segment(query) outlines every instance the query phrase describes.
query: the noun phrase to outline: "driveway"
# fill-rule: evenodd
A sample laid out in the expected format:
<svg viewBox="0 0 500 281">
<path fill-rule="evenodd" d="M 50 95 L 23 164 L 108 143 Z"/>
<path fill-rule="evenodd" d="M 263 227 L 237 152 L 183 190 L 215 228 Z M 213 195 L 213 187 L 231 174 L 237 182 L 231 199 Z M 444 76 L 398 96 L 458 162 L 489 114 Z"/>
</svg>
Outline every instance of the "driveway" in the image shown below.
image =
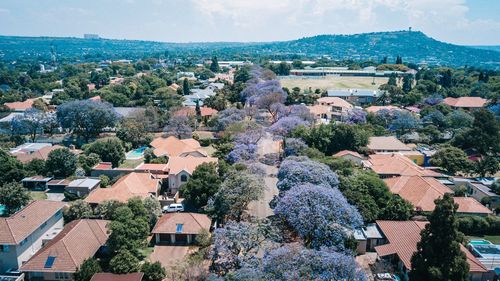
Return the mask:
<svg viewBox="0 0 500 281">
<path fill-rule="evenodd" d="M 157 261 L 161 263 L 163 267 L 167 269 L 173 265 L 177 262 L 182 260 L 190 251 L 190 246 L 171 246 L 155 245 L 154 249 L 149 258 L 152 263 Z"/>
<path fill-rule="evenodd" d="M 62 201 L 66 198 L 65 197 L 63 193 L 56 193 L 46 192 L 47 198 L 47 200 L 54 201 Z"/>
</svg>

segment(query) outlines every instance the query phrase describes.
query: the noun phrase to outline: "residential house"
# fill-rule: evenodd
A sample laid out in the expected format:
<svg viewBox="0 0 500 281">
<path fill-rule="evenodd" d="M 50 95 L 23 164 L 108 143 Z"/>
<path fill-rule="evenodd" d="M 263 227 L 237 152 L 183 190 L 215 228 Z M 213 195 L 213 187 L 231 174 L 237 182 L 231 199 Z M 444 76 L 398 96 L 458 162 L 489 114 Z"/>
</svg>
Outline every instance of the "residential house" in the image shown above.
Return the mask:
<svg viewBox="0 0 500 281">
<path fill-rule="evenodd" d="M 352 104 L 361 105 L 365 105 L 370 104 L 378 100 L 382 96 L 382 92 L 377 90 L 363 89 L 346 89 L 342 90 L 328 90 L 328 97 L 337 97 L 346 100 Z"/>
<path fill-rule="evenodd" d="M 194 243 L 197 235 L 203 230 L 209 231 L 211 226 L 211 219 L 205 214 L 177 212 L 179 213 L 168 213 L 161 216 L 152 231 L 156 244 L 188 245 Z"/>
<path fill-rule="evenodd" d="M 101 181 L 99 179 L 91 178 L 84 178 L 80 179 L 77 179 L 72 181 L 65 187 L 65 191 L 76 195 L 79 197 L 84 197 L 91 193 L 93 191 L 99 186 Z"/>
<path fill-rule="evenodd" d="M 28 261 L 37 251 L 41 249 L 45 242 L 53 238 L 63 227 L 63 222 L 62 209 L 65 204 L 61 202 L 42 200 L 44 201 L 34 201 L 30 203 L 22 209 L 9 217 L 4 217 L 0 218 L 0 273 L 4 273 L 10 269 L 16 270 L 24 263 Z"/>
<path fill-rule="evenodd" d="M 417 221 L 376 221 L 377 225 L 384 237 L 387 244 L 376 246 L 375 249 L 379 258 L 395 262 L 397 265 L 397 270 L 403 273 L 403 280 L 408 281 L 408 274 L 412 267 L 411 260 L 412 255 L 417 251 L 417 244 L 421 239 L 420 232 L 424 229 L 427 222 Z M 469 266 L 470 280 L 474 281 L 493 280 L 491 275 L 486 267 L 463 246 L 461 244 L 461 250 L 465 253 Z"/>
<path fill-rule="evenodd" d="M 197 115 L 195 106 L 186 106 L 181 108 L 173 113 L 174 116 L 184 116 L 189 117 L 196 118 Z M 203 107 L 200 107 L 200 116 L 203 122 L 205 122 L 209 120 L 212 116 L 216 115 L 218 111 L 214 109 L 205 106 L 201 106 Z"/>
<path fill-rule="evenodd" d="M 467 247 L 471 252 L 487 269 L 496 273 L 498 278 L 498 272 L 500 272 L 500 245 L 496 245 L 486 240 L 473 240 L 469 242 Z"/>
<path fill-rule="evenodd" d="M 63 230 L 32 257 L 21 267 L 21 271 L 28 275 L 29 280 L 73 280 L 73 275 L 86 259 L 94 257 L 102 248 L 106 244 L 109 234 L 106 225 L 110 222 L 105 220 L 79 219 L 66 224 Z"/>
<path fill-rule="evenodd" d="M 354 237 L 358 243 L 357 250 L 357 254 L 364 254 L 367 252 L 374 252 L 376 246 L 383 244 L 384 238 L 374 223 L 370 223 L 363 227 L 364 228 L 359 229 L 354 232 Z"/>
<path fill-rule="evenodd" d="M 129 199 L 133 197 L 147 198 L 148 197 L 157 197 L 160 189 L 160 181 L 154 177 L 151 173 L 141 173 L 133 172 L 123 176 L 114 184 L 110 187 L 104 188 L 97 188 L 83 200 L 92 205 L 95 206 L 105 201 L 114 200 L 125 203 Z"/>
<path fill-rule="evenodd" d="M 393 136 L 375 136 L 369 138 L 369 142 L 367 146 L 371 153 L 390 152 L 411 151 L 412 149 Z"/>
<path fill-rule="evenodd" d="M 10 149 L 10 153 L 18 159 L 21 163 L 27 163 L 35 159 L 47 160 L 49 153 L 57 149 L 65 148 L 63 146 L 57 145 L 53 145 L 49 143 L 25 143 L 25 144 L 18 146 L 14 148 Z M 70 150 L 77 155 L 81 151 L 76 150 Z"/>
<path fill-rule="evenodd" d="M 387 106 L 370 106 L 365 109 L 368 113 L 376 113 L 382 110 L 386 110 L 390 111 L 394 110 L 401 111 L 402 109 L 396 106 L 389 105 Z"/>
<path fill-rule="evenodd" d="M 416 211 L 428 212 L 432 212 L 435 207 L 434 201 L 439 198 L 441 198 L 447 193 L 453 193 L 452 190 L 434 178 L 415 175 L 411 176 L 404 176 L 385 178 L 384 181 L 392 193 L 397 194 L 404 199 L 410 202 L 414 207 Z M 457 213 L 464 215 L 473 215 L 486 216 L 492 212 L 489 209 L 479 203 L 478 201 L 471 197 L 455 197 L 454 200 L 459 205 Z"/>
<path fill-rule="evenodd" d="M 354 151 L 347 150 L 343 150 L 333 155 L 333 157 L 336 157 L 345 159 L 350 160 L 354 162 L 359 165 L 362 165 L 363 163 L 364 158 L 358 153 Z"/>
<path fill-rule="evenodd" d="M 416 175 L 424 177 L 433 177 L 438 178 L 443 176 L 442 174 L 429 169 L 426 169 L 417 165 L 412 161 L 408 158 L 400 154 L 395 153 L 391 154 L 374 154 L 369 156 L 368 160 L 364 161 L 364 165 L 372 170 L 376 173 L 382 178 L 386 178 L 400 176 L 414 176 Z"/>
<path fill-rule="evenodd" d="M 64 192 L 64 191 L 66 187 L 71 181 L 67 179 L 54 179 L 47 182 L 46 187 L 46 189 L 50 190 L 52 192 L 56 192 L 60 193 Z"/>
<path fill-rule="evenodd" d="M 204 89 L 192 89 L 190 94 L 184 96 L 183 95 L 184 99 L 183 105 L 186 106 L 196 106 L 197 102 L 201 107 L 203 104 L 204 100 L 212 96 L 216 96 L 216 92 L 211 88 L 208 87 Z"/>
<path fill-rule="evenodd" d="M 157 177 L 160 176 L 164 176 L 168 177 L 169 169 L 168 164 L 147 163 L 141 163 L 133 170 L 136 172 L 143 172 L 150 173 Z M 163 177 L 158 177 L 161 178 Z"/>
<path fill-rule="evenodd" d="M 198 166 L 204 163 L 217 163 L 219 159 L 212 157 L 198 157 L 192 156 L 180 157 L 170 157 L 168 162 L 169 172 L 168 180 L 169 190 L 170 193 L 174 194 L 177 192 L 181 185 L 187 182 L 194 171 Z"/>
<path fill-rule="evenodd" d="M 188 156 L 201 157 L 207 157 L 208 155 L 201 147 L 200 143 L 196 140 L 192 139 L 184 139 L 180 140 L 174 136 L 164 138 L 163 137 L 155 138 L 149 145 L 154 148 L 154 153 L 156 157 L 167 156 L 168 158 L 175 157 L 184 157 Z"/>
<path fill-rule="evenodd" d="M 91 175 L 91 177 L 98 177 L 101 175 L 105 175 L 109 177 L 109 178 L 113 178 L 125 175 L 130 173 L 134 171 L 134 169 L 132 168 L 113 168 L 112 163 L 110 162 L 101 162 L 92 168 Z"/>
<path fill-rule="evenodd" d="M 489 206 L 490 209 L 494 209 L 500 206 L 500 195 L 499 195 L 495 193 L 487 186 L 481 183 L 468 181 L 465 186 L 466 186 L 469 195 L 477 200 L 477 201 L 482 202 L 485 200 Z"/>
<path fill-rule="evenodd" d="M 469 110 L 469 109 L 482 108 L 489 102 L 485 99 L 480 97 L 462 97 L 456 98 L 448 97 L 443 100 L 444 104 L 448 105 L 454 109 L 460 109 L 458 108 Z"/>
<path fill-rule="evenodd" d="M 27 177 L 22 179 L 21 182 L 23 186 L 24 187 L 31 190 L 46 190 L 47 186 L 47 183 L 51 181 L 53 177 L 34 176 L 30 176 L 32 177 Z"/>
<path fill-rule="evenodd" d="M 316 102 L 317 104 L 311 107 L 309 107 L 311 112 L 317 116 L 320 112 L 320 118 L 329 121 L 333 120 L 334 121 L 342 121 L 342 116 L 346 114 L 349 110 L 353 108 L 354 106 L 345 100 L 338 97 L 321 97 Z"/>
<path fill-rule="evenodd" d="M 4 106 L 8 108 L 9 110 L 17 112 L 23 112 L 27 110 L 27 109 L 31 109 L 36 99 L 27 99 L 26 101 L 18 102 L 12 102 L 4 103 Z"/>
<path fill-rule="evenodd" d="M 142 281 L 143 277 L 144 277 L 144 273 L 140 272 L 129 273 L 125 274 L 117 274 L 102 272 L 101 272 L 93 275 L 93 277 L 89 280 L 92 281 Z"/>
</svg>

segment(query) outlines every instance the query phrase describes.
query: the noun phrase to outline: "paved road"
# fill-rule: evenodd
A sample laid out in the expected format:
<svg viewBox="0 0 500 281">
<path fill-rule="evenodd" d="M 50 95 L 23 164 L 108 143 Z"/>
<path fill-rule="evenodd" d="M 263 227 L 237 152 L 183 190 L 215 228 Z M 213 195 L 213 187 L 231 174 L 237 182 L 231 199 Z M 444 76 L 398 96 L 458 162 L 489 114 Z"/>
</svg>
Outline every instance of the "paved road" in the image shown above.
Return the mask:
<svg viewBox="0 0 500 281">
<path fill-rule="evenodd" d="M 248 209 L 249 214 L 258 218 L 265 218 L 269 216 L 273 215 L 273 211 L 269 206 L 269 202 L 278 194 L 278 190 L 276 186 L 278 180 L 276 177 L 277 171 L 278 173 L 278 168 L 274 166 L 265 165 L 266 175 L 264 178 L 265 185 L 264 194 L 260 200 L 254 201 L 249 204 Z M 259 157 L 262 157 L 266 154 L 274 153 L 278 153 L 280 148 L 279 142 L 273 141 L 271 134 L 267 133 L 266 136 L 261 139 L 258 145 L 258 149 Z"/>
</svg>

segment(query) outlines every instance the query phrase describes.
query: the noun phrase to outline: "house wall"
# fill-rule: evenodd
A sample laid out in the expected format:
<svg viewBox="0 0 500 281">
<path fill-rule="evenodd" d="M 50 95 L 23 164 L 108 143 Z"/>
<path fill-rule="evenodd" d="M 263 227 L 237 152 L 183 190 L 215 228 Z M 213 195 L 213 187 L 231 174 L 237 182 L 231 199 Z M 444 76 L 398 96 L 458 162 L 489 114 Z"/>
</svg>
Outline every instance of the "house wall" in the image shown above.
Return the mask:
<svg viewBox="0 0 500 281">
<path fill-rule="evenodd" d="M 185 171 L 181 171 L 180 173 L 176 174 L 169 174 L 169 178 L 168 176 L 169 182 L 169 188 L 171 193 L 176 193 L 182 184 L 186 183 L 187 181 L 186 182 L 182 182 L 181 179 L 182 175 L 186 175 L 187 177 L 187 179 L 189 179 L 191 175 Z"/>
<path fill-rule="evenodd" d="M 53 228 L 58 228 L 62 230 L 63 226 L 63 220 L 62 211 L 59 211 L 53 216 L 44 224 L 38 228 L 30 235 L 26 238 L 25 242 L 21 243 L 24 245 L 10 245 L 8 253 L 0 252 L 0 271 L 4 273 L 7 269 L 12 268 L 17 269 L 25 262 L 30 258 L 39 250 L 42 248 L 43 240 L 44 236 L 48 233 L 55 230 Z"/>
<path fill-rule="evenodd" d="M 99 184 L 97 184 L 89 189 L 89 188 L 81 186 L 75 187 L 68 186 L 64 189 L 67 191 L 71 193 L 76 194 L 81 197 L 84 196 L 86 196 L 96 188 Z"/>
<path fill-rule="evenodd" d="M 73 275 L 73 273 L 67 273 L 69 272 L 64 273 L 60 272 L 27 272 L 28 280 L 47 281 L 69 281 L 74 280 Z"/>
</svg>

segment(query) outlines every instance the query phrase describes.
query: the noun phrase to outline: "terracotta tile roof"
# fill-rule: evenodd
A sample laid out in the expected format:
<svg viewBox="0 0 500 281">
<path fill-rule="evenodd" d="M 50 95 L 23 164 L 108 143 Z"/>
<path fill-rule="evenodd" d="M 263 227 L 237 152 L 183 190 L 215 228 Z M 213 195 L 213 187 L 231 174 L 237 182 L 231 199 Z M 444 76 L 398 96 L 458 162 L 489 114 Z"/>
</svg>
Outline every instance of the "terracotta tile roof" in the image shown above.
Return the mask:
<svg viewBox="0 0 500 281">
<path fill-rule="evenodd" d="M 196 116 L 196 108 L 192 106 L 187 106 L 178 110 L 173 113 L 174 116 Z M 203 117 L 212 116 L 216 114 L 217 114 L 218 111 L 214 109 L 208 107 L 202 106 L 204 107 L 200 107 L 201 115 Z"/>
<path fill-rule="evenodd" d="M 435 179 L 430 177 L 412 176 L 403 176 L 399 177 L 396 177 L 384 179 L 384 181 L 388 186 L 391 192 L 399 195 L 411 203 L 416 210 L 428 211 L 433 211 L 435 207 L 434 200 L 443 197 L 444 194 L 453 192 L 453 191 Z"/>
<path fill-rule="evenodd" d="M 101 162 L 100 164 L 99 162 L 96 166 L 95 165 L 93 169 L 96 170 L 108 170 L 113 169 L 112 164 L 111 162 Z"/>
<path fill-rule="evenodd" d="M 102 273 L 98 273 L 94 274 L 90 281 L 140 281 L 143 279 L 144 273 L 140 272 L 131 273 L 125 274 L 118 274 L 108 273 L 100 272 Z"/>
<path fill-rule="evenodd" d="M 170 174 L 177 174 L 182 171 L 186 171 L 190 174 L 192 174 L 196 168 L 200 165 L 204 163 L 217 163 L 219 159 L 212 157 L 200 157 L 189 156 L 185 157 L 170 157 L 168 164 Z"/>
<path fill-rule="evenodd" d="M 137 171 L 159 171 L 163 172 L 168 171 L 168 164 L 164 164 L 146 163 L 142 163 L 134 169 Z"/>
<path fill-rule="evenodd" d="M 26 101 L 20 102 L 16 102 L 4 103 L 5 106 L 11 110 L 18 111 L 24 111 L 32 107 L 33 104 L 35 99 L 27 99 Z"/>
<path fill-rule="evenodd" d="M 367 163 L 370 168 L 376 173 L 380 175 L 389 175 L 410 176 L 414 176 L 416 175 L 421 176 L 436 177 L 442 175 L 438 173 L 431 170 L 425 169 L 417 165 L 405 156 L 395 153 L 393 154 L 378 154 L 370 155 Z"/>
<path fill-rule="evenodd" d="M 406 268 L 410 270 L 411 268 L 411 258 L 413 254 L 417 249 L 417 244 L 421 239 L 420 232 L 424 229 L 427 222 L 411 221 L 376 221 L 377 225 L 383 233 L 388 241 L 388 244 L 375 247 L 377 254 L 382 257 L 389 255 L 396 254 L 403 263 Z M 487 272 L 487 269 L 463 246 L 461 246 L 462 251 L 466 254 L 467 260 L 470 266 L 470 272 Z"/>
<path fill-rule="evenodd" d="M 195 213 L 184 213 L 181 212 L 177 213 L 168 213 L 163 215 L 158 221 L 151 233 L 172 233 L 193 234 L 197 234 L 203 229 L 209 230 L 211 225 L 211 219 L 207 215 Z M 178 232 L 178 225 L 182 224 L 182 230 Z"/>
<path fill-rule="evenodd" d="M 41 200 L 39 201 L 33 201 L 16 213 L 8 217 L 0 218 L 0 244 L 6 244 L 11 245 L 18 244 L 37 229 L 65 206 L 65 203 L 45 200 Z"/>
<path fill-rule="evenodd" d="M 480 214 L 490 214 L 493 212 L 490 210 L 475 199 L 471 197 L 454 197 L 454 201 L 459 205 L 457 212 L 461 213 Z"/>
<path fill-rule="evenodd" d="M 139 173 L 133 172 L 123 176 L 114 184 L 110 187 L 104 188 L 97 188 L 86 197 L 84 201 L 89 203 L 98 204 L 104 201 L 115 200 L 122 202 L 127 202 L 127 200 L 133 197 L 137 197 L 146 198 L 157 193 L 159 186 L 159 180 L 154 178 L 150 173 Z"/>
<path fill-rule="evenodd" d="M 331 106 L 340 107 L 344 108 L 349 109 L 353 108 L 353 105 L 341 98 L 337 97 L 322 97 L 317 100 L 317 103 L 323 105 L 327 105 Z"/>
<path fill-rule="evenodd" d="M 85 259 L 93 257 L 100 247 L 106 243 L 109 235 L 107 232 L 106 226 L 109 221 L 103 220 L 97 220 L 84 219 L 69 222 L 61 232 L 31 258 L 25 264 L 21 266 L 21 271 L 28 272 L 75 272 L 78 267 L 82 264 Z M 45 266 L 49 257 L 53 258 L 53 264 L 49 269 Z"/>
<path fill-rule="evenodd" d="M 411 149 L 402 142 L 395 137 L 393 136 L 380 136 L 376 137 L 371 137 L 369 138 L 369 142 L 367 146 L 370 150 L 378 151 L 382 150 L 391 151 L 410 151 Z"/>
<path fill-rule="evenodd" d="M 168 87 L 174 90 L 176 90 L 181 87 L 177 84 L 175 83 L 173 83 Z"/>
<path fill-rule="evenodd" d="M 12 153 L 19 161 L 23 163 L 27 163 L 35 159 L 47 160 L 48 159 L 48 155 L 51 151 L 65 147 L 58 145 L 54 145 L 52 146 L 44 147 L 32 153 L 26 153 L 18 152 Z"/>
<path fill-rule="evenodd" d="M 443 103 L 453 107 L 474 108 L 479 108 L 484 107 L 488 100 L 484 99 L 480 97 L 464 97 L 454 98 L 448 97 L 443 100 Z"/>
<path fill-rule="evenodd" d="M 315 105 L 311 106 L 307 106 L 311 114 L 318 115 L 316 116 L 326 114 L 330 112 L 331 107 L 326 105 Z"/>
<path fill-rule="evenodd" d="M 365 110 L 370 113 L 376 113 L 381 110 L 396 110 L 401 111 L 402 109 L 396 106 L 389 105 L 387 106 L 371 106 L 366 108 Z"/>
<path fill-rule="evenodd" d="M 154 153 L 157 157 L 164 156 L 172 157 L 179 156 L 186 156 L 192 154 L 201 155 L 199 156 L 203 157 L 207 156 L 206 152 L 201 149 L 199 142 L 193 139 L 186 139 L 180 140 L 173 136 L 165 138 L 162 137 L 156 138 L 149 144 L 154 148 Z"/>
<path fill-rule="evenodd" d="M 89 100 L 97 102 L 101 102 L 102 100 L 100 96 L 98 95 L 90 98 L 89 99 Z"/>
<path fill-rule="evenodd" d="M 351 155 L 362 159 L 363 157 L 358 153 L 354 151 L 347 150 L 343 150 L 333 155 L 335 157 L 341 157 L 347 155 Z"/>
</svg>

